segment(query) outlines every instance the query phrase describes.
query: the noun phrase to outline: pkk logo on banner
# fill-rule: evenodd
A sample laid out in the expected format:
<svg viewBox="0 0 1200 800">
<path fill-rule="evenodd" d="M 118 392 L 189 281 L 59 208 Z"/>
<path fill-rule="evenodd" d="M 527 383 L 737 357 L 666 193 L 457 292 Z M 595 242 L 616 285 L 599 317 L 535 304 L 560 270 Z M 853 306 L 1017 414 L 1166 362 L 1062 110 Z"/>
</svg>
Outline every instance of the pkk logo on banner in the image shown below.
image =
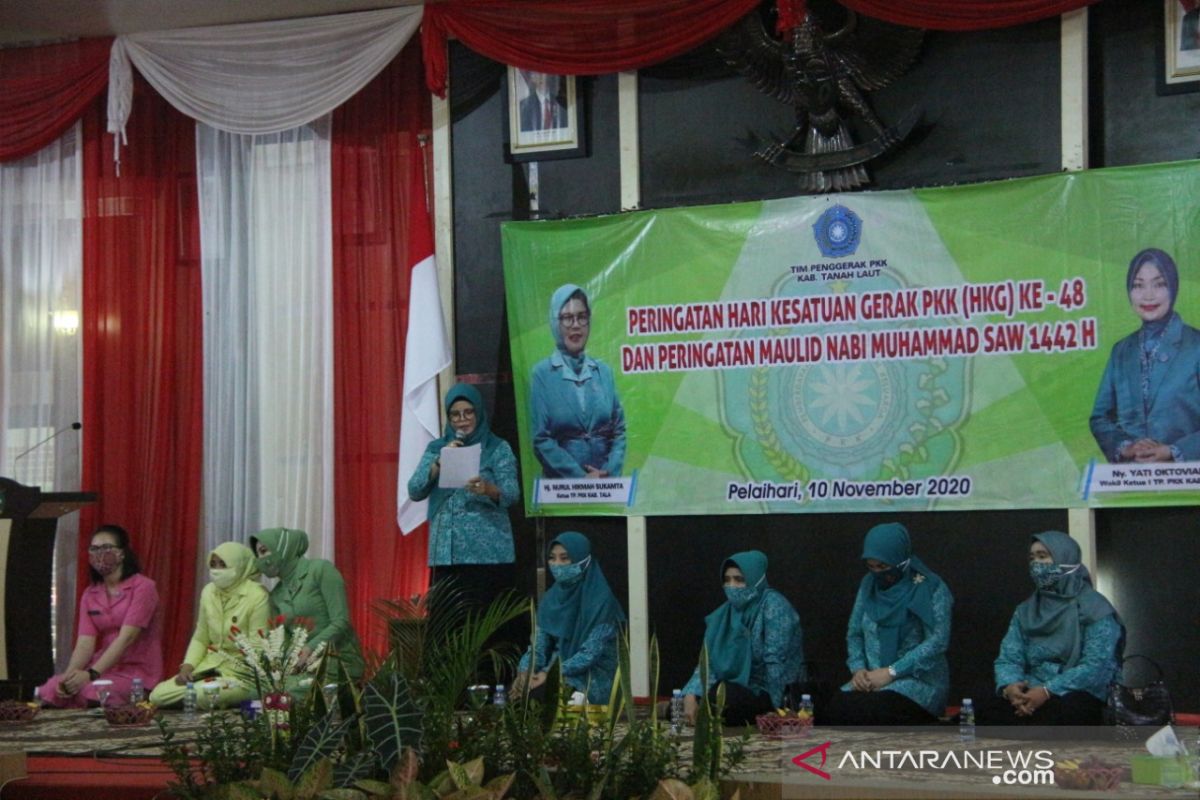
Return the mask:
<svg viewBox="0 0 1200 800">
<path fill-rule="evenodd" d="M 805 483 L 815 478 L 873 481 L 904 480 L 948 474 L 959 457 L 961 446 L 958 428 L 966 419 L 970 360 L 962 358 L 924 357 L 879 360 L 867 357 L 867 340 L 877 329 L 881 335 L 929 327 L 939 322 L 917 317 L 846 329 L 839 352 L 832 349 L 839 326 L 819 326 L 825 336 L 822 359 L 809 363 L 758 366 L 748 369 L 720 371 L 725 423 L 738 434 L 737 454 L 745 476 L 757 480 Z M 845 262 L 823 273 L 810 265 L 803 274 L 818 274 L 820 280 L 799 280 L 796 266 L 775 284 L 774 297 L 823 301 L 849 295 L 867 296 L 888 294 L 909 288 L 897 268 Z M 852 254 L 858 245 L 863 223 L 857 214 L 841 205 L 826 210 L 812 229 L 823 254 Z M 770 335 L 782 339 L 813 336 L 818 326 L 798 325 L 771 329 Z M 805 493 L 795 492 L 790 499 L 800 501 Z M 808 499 L 839 499 L 812 495 Z"/>
</svg>

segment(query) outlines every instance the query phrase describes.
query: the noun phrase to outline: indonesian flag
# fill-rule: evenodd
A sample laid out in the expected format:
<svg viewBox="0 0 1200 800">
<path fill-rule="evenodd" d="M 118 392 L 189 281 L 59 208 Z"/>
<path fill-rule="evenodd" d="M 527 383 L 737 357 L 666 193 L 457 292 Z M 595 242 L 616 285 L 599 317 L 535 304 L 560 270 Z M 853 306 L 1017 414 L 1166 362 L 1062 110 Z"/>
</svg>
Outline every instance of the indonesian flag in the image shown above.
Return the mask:
<svg viewBox="0 0 1200 800">
<path fill-rule="evenodd" d="M 1179 0 L 1181 7 L 1185 13 L 1190 12 L 1200 7 L 1200 0 Z"/>
<path fill-rule="evenodd" d="M 407 485 L 429 442 L 440 436 L 439 401 L 437 375 L 450 365 L 451 359 L 439 294 L 431 221 L 423 181 L 413 180 L 410 191 L 410 232 L 413 239 L 412 255 L 414 263 L 410 267 L 409 317 L 406 331 L 397 498 L 397 522 L 403 534 L 408 534 L 426 520 L 427 502 L 409 500 Z"/>
</svg>

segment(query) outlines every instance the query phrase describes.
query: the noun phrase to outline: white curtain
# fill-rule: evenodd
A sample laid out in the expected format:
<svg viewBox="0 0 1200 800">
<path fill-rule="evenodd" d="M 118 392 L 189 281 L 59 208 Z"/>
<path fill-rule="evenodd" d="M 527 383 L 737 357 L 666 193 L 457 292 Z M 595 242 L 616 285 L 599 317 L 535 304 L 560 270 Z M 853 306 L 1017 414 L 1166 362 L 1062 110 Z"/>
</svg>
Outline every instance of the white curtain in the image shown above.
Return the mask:
<svg viewBox="0 0 1200 800">
<path fill-rule="evenodd" d="M 299 19 L 138 33 L 116 38 L 110 61 L 108 131 L 123 134 L 134 96 L 130 61 L 158 92 L 181 112 L 220 130 L 249 134 L 275 133 L 304 125 L 333 110 L 362 88 L 398 54 L 420 25 L 423 11 L 420 5 Z"/>
<path fill-rule="evenodd" d="M 80 487 L 80 433 L 70 427 L 81 415 L 81 332 L 65 326 L 73 319 L 78 327 L 81 306 L 82 242 L 82 185 L 81 130 L 78 123 L 55 142 L 22 160 L 0 163 L 0 342 L 0 475 L 49 491 L 78 491 Z M 74 610 L 78 513 L 60 519 L 56 550 L 56 647 L 60 669 L 70 655 Z M 65 428 L 61 435 L 31 450 L 40 441 Z M 63 324 L 57 331 L 52 323 L 56 316 Z"/>
<path fill-rule="evenodd" d="M 330 117 L 326 116 L 308 125 L 271 135 L 234 135 L 197 123 L 204 324 L 204 552 L 230 539 L 244 541 L 257 529 L 279 526 L 306 530 L 310 537 L 309 556 L 333 558 L 333 419 L 331 181 Z"/>
</svg>

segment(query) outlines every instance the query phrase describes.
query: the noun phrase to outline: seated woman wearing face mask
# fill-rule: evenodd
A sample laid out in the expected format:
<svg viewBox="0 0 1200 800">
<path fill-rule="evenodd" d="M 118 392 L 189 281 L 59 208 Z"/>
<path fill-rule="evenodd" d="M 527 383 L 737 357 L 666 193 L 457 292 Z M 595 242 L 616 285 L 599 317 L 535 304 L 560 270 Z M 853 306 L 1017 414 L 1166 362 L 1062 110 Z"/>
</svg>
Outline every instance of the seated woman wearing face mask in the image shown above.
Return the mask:
<svg viewBox="0 0 1200 800">
<path fill-rule="evenodd" d="M 686 716 L 689 722 L 695 722 L 701 693 L 707 691 L 713 698 L 718 682 L 726 685 L 725 725 L 753 724 L 756 716 L 783 705 L 785 689 L 789 684 L 806 679 L 800 618 L 788 599 L 766 584 L 768 560 L 764 553 L 755 550 L 733 554 L 722 565 L 722 578 L 727 601 L 706 617 L 705 647 L 707 651 L 709 686 L 702 687 L 699 666 L 683 690 Z"/>
<path fill-rule="evenodd" d="M 267 591 L 258 581 L 259 572 L 253 552 L 245 545 L 234 541 L 220 544 L 209 556 L 210 581 L 202 590 L 196 627 L 177 675 L 158 684 L 151 693 L 149 700 L 157 706 L 173 706 L 182 703 L 188 681 L 210 680 L 220 687 L 219 692 L 201 691 L 197 682 L 198 706 L 207 709 L 214 700 L 217 707 L 230 707 L 255 696 L 254 687 L 241 684 L 227 665 L 229 660 L 240 665 L 242 656 L 230 637 L 230 629 L 235 626 L 244 631 L 265 630 L 269 623 L 269 605 Z"/>
<path fill-rule="evenodd" d="M 995 663 L 996 694 L 977 705 L 977 723 L 987 725 L 1101 725 L 1108 685 L 1118 676 L 1125 630 L 1113 605 L 1092 587 L 1089 572 L 1081 563 L 1080 546 L 1064 532 L 1050 531 L 1034 535 L 1029 551 L 1030 572 L 1036 591 L 1016 608 Z"/>
<path fill-rule="evenodd" d="M 818 723 L 837 725 L 875 725 L 933 723 L 944 712 L 949 686 L 949 671 L 946 653 L 949 644 L 953 598 L 943 581 L 912 553 L 907 529 L 896 522 L 873 527 L 865 538 L 862 556 L 869 573 L 862 578 L 848 626 L 847 639 L 850 680 L 816 714 Z"/>
<path fill-rule="evenodd" d="M 546 591 L 538 607 L 535 646 L 522 656 L 513 688 L 516 695 L 535 690 L 545 683 L 547 671 L 556 659 L 560 661 L 563 680 L 577 691 L 586 693 L 588 704 L 608 704 L 618 662 L 617 637 L 626 618 L 597 561 L 592 557 L 589 540 L 581 533 L 565 531 L 550 544 L 548 564 L 555 583 Z"/>
<path fill-rule="evenodd" d="M 286 625 L 299 616 L 311 620 L 313 627 L 296 668 L 297 674 L 287 682 L 289 692 L 297 691 L 304 676 L 302 672 L 315 648 L 323 642 L 337 654 L 327 662 L 327 680 L 336 681 L 342 668 L 355 680 L 361 676 L 364 665 L 358 638 L 350 623 L 344 581 L 340 573 L 332 563 L 323 559 L 308 559 L 303 557 L 309 545 L 306 532 L 284 528 L 274 528 L 261 531 L 249 540 L 258 557 L 257 566 L 264 576 L 280 579 L 269 595 L 272 614 L 284 616 Z"/>
</svg>

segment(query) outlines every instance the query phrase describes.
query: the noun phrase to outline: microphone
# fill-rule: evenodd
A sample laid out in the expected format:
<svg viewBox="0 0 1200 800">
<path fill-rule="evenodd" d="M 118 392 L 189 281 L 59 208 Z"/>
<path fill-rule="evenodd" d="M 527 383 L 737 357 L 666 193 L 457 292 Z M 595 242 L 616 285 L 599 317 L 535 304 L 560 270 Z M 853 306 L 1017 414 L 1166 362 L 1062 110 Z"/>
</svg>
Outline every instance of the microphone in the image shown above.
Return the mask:
<svg viewBox="0 0 1200 800">
<path fill-rule="evenodd" d="M 455 430 L 455 439 L 459 442 L 464 441 L 467 435 L 464 431 L 460 430 Z"/>
<path fill-rule="evenodd" d="M 12 463 L 14 467 L 17 461 L 69 430 L 80 430 L 82 427 L 82 423 L 77 421 L 56 431 L 51 435 L 33 445 L 15 457 Z"/>
</svg>

